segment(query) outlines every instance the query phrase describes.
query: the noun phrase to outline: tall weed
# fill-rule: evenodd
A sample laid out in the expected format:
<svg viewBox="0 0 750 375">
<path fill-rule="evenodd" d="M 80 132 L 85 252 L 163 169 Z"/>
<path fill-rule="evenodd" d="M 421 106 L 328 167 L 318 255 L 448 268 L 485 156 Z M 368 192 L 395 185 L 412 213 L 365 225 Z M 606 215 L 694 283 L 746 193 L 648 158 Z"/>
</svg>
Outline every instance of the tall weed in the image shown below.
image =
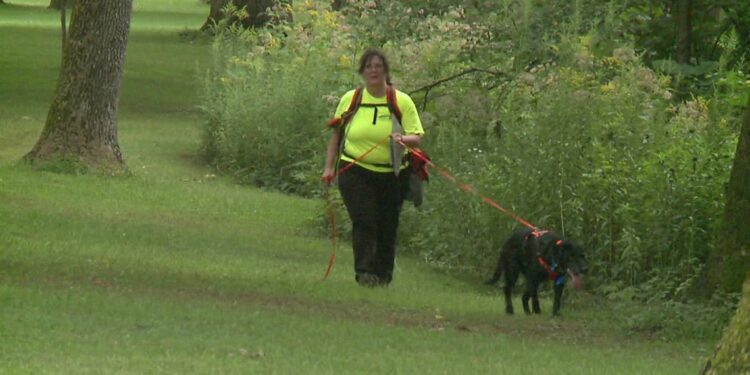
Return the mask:
<svg viewBox="0 0 750 375">
<path fill-rule="evenodd" d="M 214 43 L 214 65 L 206 78 L 204 110 L 208 118 L 204 142 L 204 153 L 216 167 L 233 173 L 240 181 L 306 195 L 311 194 L 318 184 L 317 176 L 321 168 L 327 133 L 323 130 L 325 121 L 338 101 L 334 94 L 340 93 L 351 79 L 351 59 L 348 53 L 350 43 L 336 34 L 340 26 L 337 14 L 309 2 L 293 9 L 295 22 L 278 16 L 278 23 L 266 29 L 246 30 L 231 27 L 219 28 Z M 293 11 L 291 7 L 285 6 L 279 12 Z"/>
<path fill-rule="evenodd" d="M 723 205 L 722 184 L 726 181 L 736 137 L 732 131 L 710 119 L 706 102 L 699 98 L 676 106 L 672 103 L 667 80 L 644 66 L 631 49 L 616 49 L 611 57 L 595 58 L 584 41 L 562 46 L 560 62 L 521 73 L 499 91 L 490 92 L 489 104 L 466 91 L 462 97 L 443 98 L 435 108 L 435 116 L 441 122 L 428 142 L 437 162 L 538 227 L 556 230 L 584 245 L 588 252 L 593 275 L 602 285 L 619 279 L 632 286 L 647 280 L 654 269 L 674 270 L 685 261 L 704 260 L 710 248 Z M 430 207 L 424 212 L 442 220 L 428 220 L 420 239 L 414 242 L 427 259 L 455 262 L 489 272 L 503 239 L 518 223 L 458 191 L 450 184 L 429 186 Z M 686 269 L 685 277 L 689 279 L 698 271 Z"/>
</svg>

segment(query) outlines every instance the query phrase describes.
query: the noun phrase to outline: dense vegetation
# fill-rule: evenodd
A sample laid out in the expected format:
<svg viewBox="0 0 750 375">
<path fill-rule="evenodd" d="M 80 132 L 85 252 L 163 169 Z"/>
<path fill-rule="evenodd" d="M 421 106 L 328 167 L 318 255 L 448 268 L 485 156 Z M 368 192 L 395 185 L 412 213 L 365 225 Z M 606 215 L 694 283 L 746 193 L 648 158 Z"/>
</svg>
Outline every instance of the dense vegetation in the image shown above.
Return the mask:
<svg viewBox="0 0 750 375">
<path fill-rule="evenodd" d="M 682 63 L 674 33 L 657 33 L 675 23 L 680 10 L 647 2 L 538 2 L 529 0 L 494 6 L 480 0 L 459 8 L 447 1 L 353 2 L 335 11 L 320 3 L 305 1 L 277 8 L 277 12 L 293 12 L 293 21 L 279 21 L 267 28 L 249 31 L 221 24 L 214 47 L 215 65 L 206 81 L 206 112 L 210 117 L 205 139 L 205 152 L 215 165 L 245 181 L 305 195 L 319 194 L 318 178 L 326 134 L 322 125 L 342 93 L 357 84 L 355 57 L 368 45 L 384 49 L 393 61 L 396 85 L 414 96 L 427 129 L 426 146 L 436 163 L 539 227 L 557 229 L 587 247 L 597 291 L 614 297 L 683 300 L 697 279 L 714 244 L 724 201 L 724 191 L 736 147 L 740 112 L 747 99 L 745 51 L 747 37 L 740 29 L 748 17 L 747 7 L 694 3 L 691 55 Z M 407 210 L 402 233 L 403 248 L 439 265 L 486 272 L 502 240 L 517 224 L 435 176 L 427 191 L 428 202 L 422 211 Z M 460 76 L 433 86 L 433 82 L 456 75 Z"/>
</svg>

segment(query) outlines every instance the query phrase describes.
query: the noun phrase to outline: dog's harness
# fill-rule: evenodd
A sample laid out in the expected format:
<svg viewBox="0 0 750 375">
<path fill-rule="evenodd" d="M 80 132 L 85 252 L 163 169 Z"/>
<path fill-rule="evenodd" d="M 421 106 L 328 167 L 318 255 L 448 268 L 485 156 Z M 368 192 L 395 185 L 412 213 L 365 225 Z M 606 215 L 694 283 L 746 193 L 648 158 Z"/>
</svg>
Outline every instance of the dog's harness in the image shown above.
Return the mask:
<svg viewBox="0 0 750 375">
<path fill-rule="evenodd" d="M 537 262 L 544 268 L 548 275 L 548 280 L 554 280 L 554 285 L 564 285 L 565 281 L 564 274 L 556 272 L 557 264 L 554 259 L 551 266 L 545 261 L 540 254 L 537 258 Z"/>
<path fill-rule="evenodd" d="M 557 273 L 557 262 L 554 256 L 552 256 L 552 264 L 547 263 L 544 258 L 541 254 L 537 254 L 537 261 L 542 267 L 546 271 L 549 280 L 553 280 L 555 285 L 564 285 L 565 282 L 564 273 Z M 529 233 L 526 237 L 527 241 L 529 237 L 541 238 L 545 234 L 549 231 L 542 231 L 534 230 Z M 563 240 L 557 240 L 555 243 L 556 246 L 560 246 L 563 244 Z"/>
</svg>

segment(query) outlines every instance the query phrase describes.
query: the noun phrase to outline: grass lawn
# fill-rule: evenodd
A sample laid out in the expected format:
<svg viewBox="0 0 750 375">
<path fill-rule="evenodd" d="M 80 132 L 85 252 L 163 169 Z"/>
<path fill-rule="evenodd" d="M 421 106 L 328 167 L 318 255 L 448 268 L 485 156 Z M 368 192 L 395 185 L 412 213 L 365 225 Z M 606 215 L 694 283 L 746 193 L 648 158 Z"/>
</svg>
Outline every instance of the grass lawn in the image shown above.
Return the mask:
<svg viewBox="0 0 750 375">
<path fill-rule="evenodd" d="M 209 10 L 197 0 L 135 0 L 119 113 L 119 141 L 133 176 L 112 178 L 36 172 L 16 162 L 31 149 L 43 126 L 54 89 L 59 63 L 59 14 L 45 8 L 49 0 L 5 0 L 11 4 L 0 5 L 0 207 L 0 374 L 204 373 L 308 373 L 689 374 L 698 372 L 714 340 L 654 340 L 642 335 L 629 335 L 620 328 L 625 315 L 586 293 L 568 293 L 562 319 L 549 319 L 550 300 L 543 300 L 543 316 L 503 316 L 501 296 L 470 278 L 457 278 L 435 270 L 415 259 L 399 257 L 393 286 L 366 290 L 353 283 L 351 250 L 343 244 L 330 278 L 320 282 L 331 250 L 330 242 L 318 233 L 314 224 L 323 208 L 322 202 L 237 185 L 225 177 L 218 177 L 198 159 L 202 121 L 198 109 L 201 70 L 208 66 L 210 47 L 206 42 L 182 41 L 178 32 L 200 27 Z"/>
</svg>

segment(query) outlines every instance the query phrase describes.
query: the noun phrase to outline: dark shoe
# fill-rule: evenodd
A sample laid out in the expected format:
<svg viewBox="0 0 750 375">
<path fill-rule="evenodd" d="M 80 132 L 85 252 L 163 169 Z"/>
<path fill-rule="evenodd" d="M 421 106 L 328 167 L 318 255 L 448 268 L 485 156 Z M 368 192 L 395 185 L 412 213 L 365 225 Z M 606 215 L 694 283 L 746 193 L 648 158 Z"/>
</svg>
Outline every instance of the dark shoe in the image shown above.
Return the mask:
<svg viewBox="0 0 750 375">
<path fill-rule="evenodd" d="M 392 278 L 389 274 L 388 276 L 377 276 L 378 280 L 378 286 L 384 287 L 388 287 L 391 282 Z"/>
<path fill-rule="evenodd" d="M 380 284 L 380 280 L 376 275 L 367 273 L 360 273 L 362 274 L 357 274 L 355 278 L 358 283 L 362 286 L 369 287 L 374 287 L 379 285 Z"/>
</svg>

